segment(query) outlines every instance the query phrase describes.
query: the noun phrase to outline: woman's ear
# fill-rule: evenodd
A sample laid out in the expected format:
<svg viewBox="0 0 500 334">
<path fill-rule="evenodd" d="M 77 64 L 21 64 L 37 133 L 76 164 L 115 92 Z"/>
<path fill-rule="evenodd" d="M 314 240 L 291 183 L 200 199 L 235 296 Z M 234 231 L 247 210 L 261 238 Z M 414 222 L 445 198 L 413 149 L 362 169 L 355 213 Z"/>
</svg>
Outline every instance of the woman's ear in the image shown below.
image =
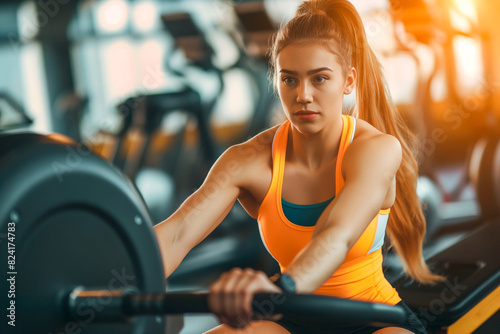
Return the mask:
<svg viewBox="0 0 500 334">
<path fill-rule="evenodd" d="M 351 67 L 351 68 L 347 70 L 345 84 L 345 88 L 343 93 L 346 95 L 349 95 L 354 89 L 356 84 L 357 72 L 355 68 L 353 67 Z"/>
</svg>

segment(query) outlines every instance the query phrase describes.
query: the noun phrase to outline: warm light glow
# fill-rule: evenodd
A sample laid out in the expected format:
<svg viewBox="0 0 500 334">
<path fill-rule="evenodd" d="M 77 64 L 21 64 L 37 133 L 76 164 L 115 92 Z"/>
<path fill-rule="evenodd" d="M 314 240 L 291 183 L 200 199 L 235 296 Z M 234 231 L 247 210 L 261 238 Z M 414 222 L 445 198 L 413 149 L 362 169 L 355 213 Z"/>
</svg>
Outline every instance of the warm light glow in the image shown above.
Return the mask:
<svg viewBox="0 0 500 334">
<path fill-rule="evenodd" d="M 470 19 L 474 22 L 477 22 L 477 15 L 476 8 L 474 2 L 474 0 L 454 0 L 454 2 L 457 8 L 460 12 L 460 13 L 464 15 Z"/>
<path fill-rule="evenodd" d="M 217 125 L 221 125 L 235 123 L 240 123 L 249 120 L 252 115 L 253 108 L 255 103 L 251 92 L 255 89 L 244 72 L 237 69 L 228 71 L 224 75 L 225 87 L 216 104 L 212 118 Z"/>
<path fill-rule="evenodd" d="M 471 32 L 472 27 L 471 26 L 470 22 L 464 15 L 453 9 L 450 12 L 450 17 L 451 25 L 456 29 L 460 31 L 468 33 Z"/>
<path fill-rule="evenodd" d="M 139 76 L 140 80 L 137 84 L 138 88 L 141 92 L 148 91 L 154 91 L 166 87 L 166 74 L 163 67 L 164 59 L 166 52 L 166 48 L 162 40 L 152 39 L 144 42 L 138 47 L 138 57 Z"/>
<path fill-rule="evenodd" d="M 384 69 L 384 74 L 388 83 L 393 101 L 397 104 L 405 104 L 410 105 L 415 101 L 417 80 L 418 79 L 417 66 L 414 59 L 406 54 L 402 53 L 398 55 L 389 58 L 381 57 L 379 58 Z"/>
<path fill-rule="evenodd" d="M 285 1 L 277 0 L 269 0 L 264 2 L 264 6 L 268 15 L 273 22 L 286 22 L 294 16 L 296 10 L 302 1 L 300 0 L 289 0 Z"/>
<path fill-rule="evenodd" d="M 127 25 L 128 17 L 128 6 L 126 2 L 122 0 L 108 0 L 110 1 L 101 2 L 96 8 L 96 21 L 97 27 L 100 32 L 105 33 L 116 33 L 124 31 Z"/>
<path fill-rule="evenodd" d="M 389 0 L 373 0 L 369 1 L 361 0 L 351 0 L 350 2 L 354 5 L 356 9 L 360 14 L 361 15 L 368 12 L 375 10 L 381 10 L 389 8 Z"/>
<path fill-rule="evenodd" d="M 136 72 L 136 63 L 134 47 L 127 38 L 111 41 L 107 41 L 102 46 L 102 60 L 104 72 L 103 73 L 104 85 L 107 91 L 105 94 L 107 101 L 111 101 L 114 105 L 122 100 L 124 96 L 128 96 L 133 92 L 137 85 Z"/>
<path fill-rule="evenodd" d="M 466 37 L 458 36 L 454 38 L 453 43 L 456 59 L 457 87 L 460 94 L 464 97 L 469 95 L 481 82 L 484 75 L 483 72 L 483 68 L 481 48 L 480 42 L 476 40 Z"/>
<path fill-rule="evenodd" d="M 20 37 L 24 41 L 32 39 L 38 35 L 40 27 L 39 21 L 36 15 L 37 10 L 35 2 L 24 2 L 20 4 L 17 14 L 18 24 L 18 29 Z"/>
<path fill-rule="evenodd" d="M 156 3 L 151 1 L 141 1 L 134 4 L 132 18 L 135 31 L 142 32 L 142 33 L 151 31 L 155 29 L 157 25 L 160 12 Z"/>
</svg>

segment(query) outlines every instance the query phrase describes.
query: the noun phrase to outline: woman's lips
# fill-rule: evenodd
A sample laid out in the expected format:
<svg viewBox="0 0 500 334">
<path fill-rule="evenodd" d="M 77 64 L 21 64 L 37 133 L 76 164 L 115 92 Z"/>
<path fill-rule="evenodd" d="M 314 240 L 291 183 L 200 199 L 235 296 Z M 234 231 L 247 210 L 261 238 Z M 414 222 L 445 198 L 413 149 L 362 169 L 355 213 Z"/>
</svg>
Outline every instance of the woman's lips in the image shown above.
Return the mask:
<svg viewBox="0 0 500 334">
<path fill-rule="evenodd" d="M 302 110 L 295 113 L 295 116 L 301 120 L 311 120 L 315 119 L 318 115 L 319 113 L 312 111 L 306 110 Z"/>
</svg>

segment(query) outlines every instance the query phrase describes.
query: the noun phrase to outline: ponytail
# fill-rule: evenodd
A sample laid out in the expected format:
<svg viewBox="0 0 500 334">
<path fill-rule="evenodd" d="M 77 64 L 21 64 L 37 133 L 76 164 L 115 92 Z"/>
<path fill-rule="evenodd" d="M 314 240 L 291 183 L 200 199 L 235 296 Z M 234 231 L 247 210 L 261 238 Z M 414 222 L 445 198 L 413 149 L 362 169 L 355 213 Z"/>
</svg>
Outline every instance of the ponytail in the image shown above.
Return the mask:
<svg viewBox="0 0 500 334">
<path fill-rule="evenodd" d="M 422 283 L 430 283 L 443 280 L 442 276 L 431 273 L 422 256 L 422 246 L 425 235 L 426 225 L 420 202 L 416 190 L 418 175 L 418 165 L 415 158 L 417 150 L 417 143 L 415 135 L 411 132 L 401 115 L 396 109 L 393 103 L 386 83 L 381 72 L 381 67 L 373 52 L 365 41 L 365 47 L 357 50 L 362 50 L 354 66 L 358 69 L 358 79 L 355 111 L 358 117 L 366 121 L 382 132 L 394 136 L 400 141 L 403 155 L 401 164 L 396 176 L 396 191 L 397 195 L 388 220 L 387 231 L 391 243 L 402 260 L 406 272 L 413 278 Z"/>
<path fill-rule="evenodd" d="M 368 43 L 362 21 L 354 6 L 348 0 L 313 0 L 304 2 L 300 5 L 294 18 L 281 28 L 275 37 L 271 52 L 272 68 L 274 72 L 277 56 L 286 45 L 299 41 L 335 42 L 341 56 L 340 62 L 345 75 L 348 68 L 355 67 L 358 73 L 356 89 L 356 107 L 349 111 L 343 112 L 366 121 L 382 132 L 396 137 L 401 143 L 403 158 L 396 176 L 396 199 L 390 213 L 387 229 L 390 242 L 402 260 L 406 273 L 415 280 L 424 283 L 431 283 L 443 280 L 442 276 L 431 273 L 422 256 L 422 246 L 426 229 L 425 220 L 416 190 L 418 172 L 416 138 L 394 106 L 386 83 L 383 77 L 380 64 Z"/>
</svg>

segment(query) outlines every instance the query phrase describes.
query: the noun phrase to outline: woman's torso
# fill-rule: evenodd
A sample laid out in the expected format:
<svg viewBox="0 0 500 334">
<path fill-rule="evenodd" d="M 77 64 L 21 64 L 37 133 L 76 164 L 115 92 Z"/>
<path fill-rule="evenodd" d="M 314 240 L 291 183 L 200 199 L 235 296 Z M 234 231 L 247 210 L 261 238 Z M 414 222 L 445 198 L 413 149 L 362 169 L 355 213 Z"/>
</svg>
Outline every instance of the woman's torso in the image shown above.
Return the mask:
<svg viewBox="0 0 500 334">
<path fill-rule="evenodd" d="M 282 163 L 280 181 L 273 180 L 272 140 L 278 128 L 272 128 L 260 138 L 255 138 L 259 145 L 253 146 L 260 150 L 252 161 L 253 179 L 242 191 L 239 197 L 240 202 L 253 217 L 258 218 L 263 241 L 271 254 L 277 259 L 283 272 L 296 254 L 309 242 L 314 226 L 308 227 L 298 226 L 288 220 L 277 200 L 273 202 L 269 197 L 279 197 L 286 201 L 298 204 L 311 204 L 323 202 L 334 197 L 342 186 L 345 178 L 343 160 L 337 167 L 337 158 L 342 159 L 350 142 L 343 143 L 344 147 L 335 159 L 317 169 L 314 173 L 305 170 L 285 159 Z M 375 234 L 380 239 L 380 229 L 384 233 L 389 210 L 381 210 L 379 215 L 373 219 L 361 237 L 348 253 L 345 261 L 325 284 L 318 289 L 315 293 L 367 301 L 394 304 L 400 300 L 397 294 L 383 276 L 381 267 L 382 259 L 380 248 L 380 241 L 376 241 Z M 342 137 L 349 138 L 351 144 L 355 141 L 360 141 L 381 133 L 366 122 L 357 120 L 355 130 L 351 129 L 349 135 L 345 125 Z M 386 195 L 382 209 L 391 208 L 395 198 L 395 182 Z M 265 198 L 264 208 L 268 217 L 264 220 L 264 214 L 259 212 Z M 281 134 L 281 143 L 285 142 L 288 135 Z M 342 123 L 353 125 L 353 121 Z"/>
<path fill-rule="evenodd" d="M 252 217 L 256 219 L 258 215 L 259 208 L 270 187 L 272 176 L 272 141 L 279 126 L 276 126 L 261 133 L 248 142 L 243 145 L 249 145 L 245 150 L 252 154 L 252 158 L 250 162 L 247 166 L 249 177 L 238 199 L 241 204 Z M 312 174 L 299 168 L 292 169 L 288 161 L 285 170 L 283 185 L 283 197 L 286 201 L 299 204 L 305 204 L 320 203 L 333 197 L 335 192 L 335 176 L 332 170 L 335 170 L 336 158 L 328 166 L 324 166 L 316 173 Z M 365 140 L 382 133 L 368 123 L 362 120 L 356 119 L 356 130 L 354 134 L 353 142 Z M 382 209 L 391 208 L 394 202 L 396 191 L 394 181 L 383 202 Z M 345 166 L 342 164 L 342 173 L 345 177 Z M 330 186 L 324 187 L 325 183 Z"/>
</svg>

